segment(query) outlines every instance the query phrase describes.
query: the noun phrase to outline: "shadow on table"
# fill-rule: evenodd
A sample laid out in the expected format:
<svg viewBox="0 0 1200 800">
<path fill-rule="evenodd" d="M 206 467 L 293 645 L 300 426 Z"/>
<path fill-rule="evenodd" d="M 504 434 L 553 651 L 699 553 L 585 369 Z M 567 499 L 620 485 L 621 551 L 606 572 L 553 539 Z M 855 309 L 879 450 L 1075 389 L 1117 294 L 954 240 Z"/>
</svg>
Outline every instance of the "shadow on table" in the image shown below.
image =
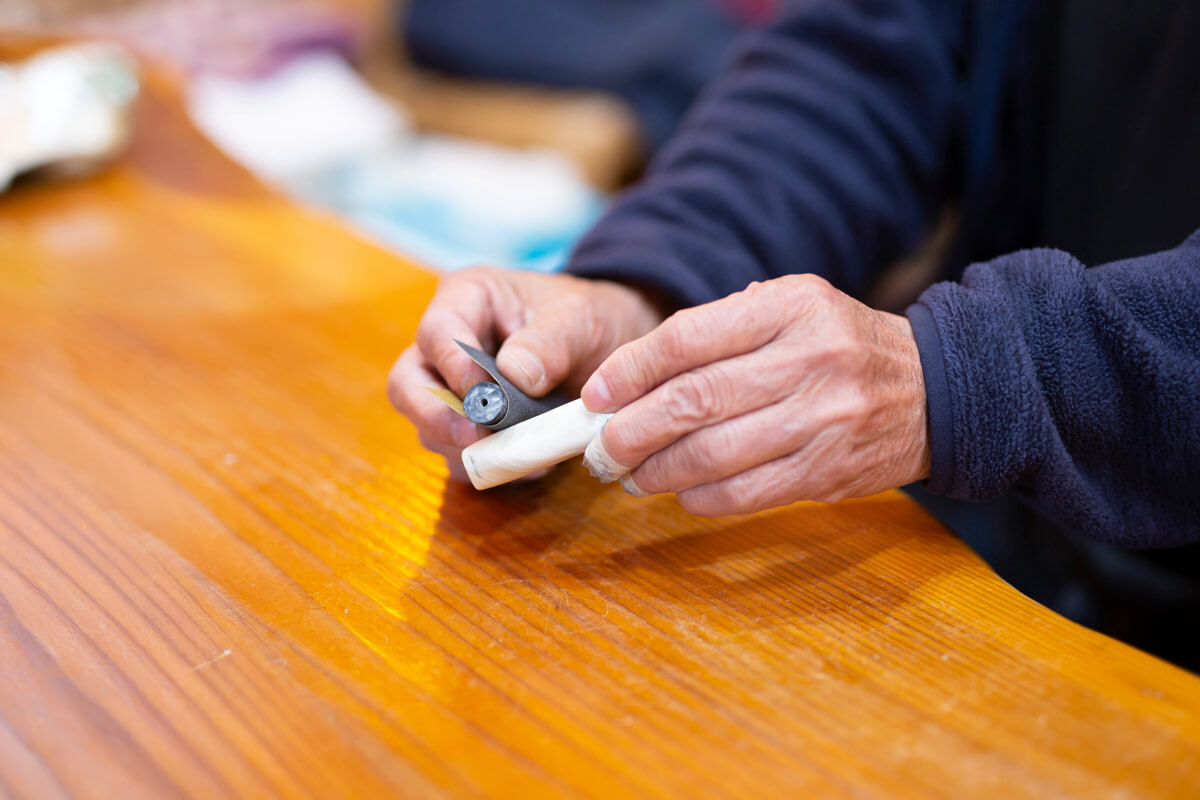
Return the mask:
<svg viewBox="0 0 1200 800">
<path fill-rule="evenodd" d="M 709 606 L 760 625 L 796 618 L 848 613 L 853 609 L 882 618 L 924 583 L 951 569 L 977 563 L 978 559 L 918 507 L 900 495 L 828 505 L 800 504 L 776 512 L 739 518 L 703 519 L 687 515 L 672 496 L 632 499 L 616 489 L 577 479 L 570 468 L 560 469 L 542 481 L 479 494 L 469 487 L 448 484 L 443 499 L 438 537 L 451 536 L 472 547 L 476 555 L 519 576 L 532 575 L 559 585 L 622 589 L 700 610 Z"/>
</svg>

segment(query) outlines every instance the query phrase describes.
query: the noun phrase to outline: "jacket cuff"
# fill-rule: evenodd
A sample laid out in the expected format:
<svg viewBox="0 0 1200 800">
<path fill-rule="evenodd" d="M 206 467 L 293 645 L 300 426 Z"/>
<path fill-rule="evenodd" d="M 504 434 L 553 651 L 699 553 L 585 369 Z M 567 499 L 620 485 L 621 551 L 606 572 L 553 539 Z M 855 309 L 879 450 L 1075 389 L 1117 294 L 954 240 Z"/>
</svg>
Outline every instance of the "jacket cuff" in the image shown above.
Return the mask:
<svg viewBox="0 0 1200 800">
<path fill-rule="evenodd" d="M 569 274 L 587 278 L 611 280 L 654 290 L 676 308 L 702 305 L 744 288 L 746 284 L 760 276 L 753 265 L 740 262 L 738 255 L 705 247 L 688 236 L 664 232 L 664 225 L 658 222 L 611 217 L 602 220 L 578 245 L 565 270 Z"/>
<path fill-rule="evenodd" d="M 926 487 L 929 492 L 940 495 L 948 493 L 953 484 L 954 453 L 952 405 L 942 343 L 930 309 L 919 303 L 911 306 L 905 312 L 911 325 L 920 356 L 927 398 L 927 412 L 931 458 L 931 472 Z"/>
<path fill-rule="evenodd" d="M 663 299 L 666 305 L 672 310 L 700 305 L 717 299 L 704 283 L 692 275 L 672 265 L 622 247 L 597 248 L 582 256 L 572 257 L 564 271 L 568 274 L 583 278 L 598 280 L 606 280 L 650 290 Z"/>
</svg>

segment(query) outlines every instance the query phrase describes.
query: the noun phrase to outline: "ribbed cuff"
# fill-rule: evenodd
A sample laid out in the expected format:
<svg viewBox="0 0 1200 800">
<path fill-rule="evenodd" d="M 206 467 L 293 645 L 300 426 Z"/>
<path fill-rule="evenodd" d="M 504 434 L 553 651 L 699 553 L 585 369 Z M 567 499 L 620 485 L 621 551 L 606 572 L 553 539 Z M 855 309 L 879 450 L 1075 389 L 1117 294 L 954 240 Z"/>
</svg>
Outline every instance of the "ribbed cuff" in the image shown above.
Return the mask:
<svg viewBox="0 0 1200 800">
<path fill-rule="evenodd" d="M 917 302 L 906 310 L 920 355 L 926 391 L 931 457 L 931 475 L 925 486 L 930 493 L 944 495 L 951 489 L 954 469 L 954 436 L 952 405 L 941 340 L 930 308 Z"/>
</svg>

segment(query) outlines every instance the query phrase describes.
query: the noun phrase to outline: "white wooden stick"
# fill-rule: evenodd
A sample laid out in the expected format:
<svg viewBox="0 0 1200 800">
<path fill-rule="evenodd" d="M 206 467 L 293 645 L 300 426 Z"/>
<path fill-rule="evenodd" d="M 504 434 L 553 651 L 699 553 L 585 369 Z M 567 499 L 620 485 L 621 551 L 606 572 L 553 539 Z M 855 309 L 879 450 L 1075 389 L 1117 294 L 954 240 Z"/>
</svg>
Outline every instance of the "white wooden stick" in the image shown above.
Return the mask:
<svg viewBox="0 0 1200 800">
<path fill-rule="evenodd" d="M 461 457 L 474 488 L 482 490 L 506 483 L 582 454 L 591 440 L 598 435 L 611 414 L 601 414 L 589 411 L 580 399 L 558 407 L 504 430 L 492 434 L 464 449 Z"/>
</svg>

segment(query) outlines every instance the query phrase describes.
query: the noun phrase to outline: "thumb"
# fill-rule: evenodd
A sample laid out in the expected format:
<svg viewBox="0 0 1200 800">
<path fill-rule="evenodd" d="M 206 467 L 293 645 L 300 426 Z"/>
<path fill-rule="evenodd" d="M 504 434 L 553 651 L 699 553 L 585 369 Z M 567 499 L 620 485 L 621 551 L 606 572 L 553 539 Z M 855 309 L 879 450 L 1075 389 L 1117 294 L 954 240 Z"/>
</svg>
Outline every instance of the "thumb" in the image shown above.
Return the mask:
<svg viewBox="0 0 1200 800">
<path fill-rule="evenodd" d="M 604 343 L 591 310 L 569 302 L 559 302 L 552 307 L 539 310 L 526 325 L 509 336 L 497 354 L 497 365 L 506 378 L 522 391 L 531 396 L 541 397 L 562 382 L 586 361 L 595 360 Z"/>
</svg>

